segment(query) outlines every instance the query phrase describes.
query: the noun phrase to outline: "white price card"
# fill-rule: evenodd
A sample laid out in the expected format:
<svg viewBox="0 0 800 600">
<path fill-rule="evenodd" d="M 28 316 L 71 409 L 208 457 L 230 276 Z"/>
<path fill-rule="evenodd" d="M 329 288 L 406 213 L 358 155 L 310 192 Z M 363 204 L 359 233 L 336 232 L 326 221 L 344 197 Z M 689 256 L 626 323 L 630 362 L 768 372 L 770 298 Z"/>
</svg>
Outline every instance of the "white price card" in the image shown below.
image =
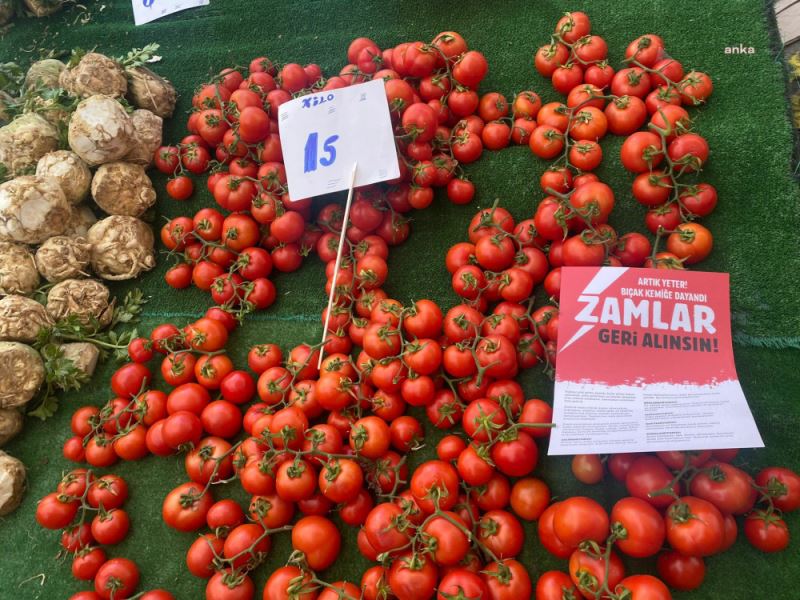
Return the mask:
<svg viewBox="0 0 800 600">
<path fill-rule="evenodd" d="M 132 0 L 135 26 L 142 25 L 163 17 L 186 9 L 208 5 L 211 0 Z"/>
<path fill-rule="evenodd" d="M 299 200 L 319 195 L 349 189 L 353 165 L 357 162 L 356 187 L 393 179 L 399 176 L 398 159 L 383 79 L 338 89 L 323 91 L 297 98 L 280 105 L 278 120 L 290 196 L 292 200 Z"/>
</svg>

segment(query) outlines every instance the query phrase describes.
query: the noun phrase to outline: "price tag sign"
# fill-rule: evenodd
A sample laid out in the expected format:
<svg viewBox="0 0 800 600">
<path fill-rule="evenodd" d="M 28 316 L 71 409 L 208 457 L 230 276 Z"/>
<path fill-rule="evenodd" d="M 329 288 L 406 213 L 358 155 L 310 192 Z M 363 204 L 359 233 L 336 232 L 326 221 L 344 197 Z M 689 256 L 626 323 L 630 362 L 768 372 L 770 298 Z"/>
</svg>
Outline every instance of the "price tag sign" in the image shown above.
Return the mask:
<svg viewBox="0 0 800 600">
<path fill-rule="evenodd" d="M 358 165 L 355 181 L 356 187 L 393 179 L 399 176 L 398 159 L 383 79 L 343 88 L 318 92 L 289 101 L 280 106 L 278 120 L 289 191 L 292 200 L 299 200 L 319 195 L 349 189 L 353 164 Z"/>
<path fill-rule="evenodd" d="M 142 25 L 163 17 L 186 9 L 208 5 L 211 0 L 132 0 L 135 25 L 137 26 Z"/>
</svg>

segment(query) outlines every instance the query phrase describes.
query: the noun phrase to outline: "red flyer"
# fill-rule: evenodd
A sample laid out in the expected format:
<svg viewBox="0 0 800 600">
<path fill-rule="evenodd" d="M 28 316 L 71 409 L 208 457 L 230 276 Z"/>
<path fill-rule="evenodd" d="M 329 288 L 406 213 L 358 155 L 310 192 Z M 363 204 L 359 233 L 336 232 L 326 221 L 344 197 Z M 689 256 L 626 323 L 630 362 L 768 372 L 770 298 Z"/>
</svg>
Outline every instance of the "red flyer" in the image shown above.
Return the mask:
<svg viewBox="0 0 800 600">
<path fill-rule="evenodd" d="M 553 423 L 549 449 L 550 455 L 760 447 L 764 445 L 740 385 L 735 368 L 730 327 L 729 276 L 725 273 L 608 267 L 566 267 L 562 271 Z"/>
</svg>

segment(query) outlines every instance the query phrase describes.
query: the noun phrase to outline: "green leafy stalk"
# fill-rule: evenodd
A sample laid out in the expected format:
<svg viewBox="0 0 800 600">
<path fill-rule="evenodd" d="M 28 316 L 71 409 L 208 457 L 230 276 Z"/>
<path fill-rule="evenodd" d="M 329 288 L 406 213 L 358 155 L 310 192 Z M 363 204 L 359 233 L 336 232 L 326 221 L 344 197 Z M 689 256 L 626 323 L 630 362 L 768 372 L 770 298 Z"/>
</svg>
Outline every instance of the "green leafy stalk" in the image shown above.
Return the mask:
<svg viewBox="0 0 800 600">
<path fill-rule="evenodd" d="M 156 43 L 151 43 L 141 48 L 130 50 L 125 57 L 117 57 L 116 59 L 123 67 L 132 68 L 142 66 L 147 63 L 156 62 L 160 60 L 160 57 L 155 54 L 158 50 L 160 46 Z"/>
<path fill-rule="evenodd" d="M 29 414 L 44 420 L 53 415 L 58 407 L 57 391 L 78 390 L 89 380 L 89 376 L 75 365 L 74 361 L 64 356 L 60 344 L 67 342 L 87 342 L 93 344 L 100 351 L 99 358 L 102 362 L 111 356 L 118 361 L 124 360 L 127 355 L 127 347 L 131 340 L 139 336 L 136 328 L 122 328 L 136 322 L 148 300 L 138 288 L 127 293 L 122 302 L 115 307 L 110 324 L 105 328 L 94 318 L 87 320 L 74 315 L 60 320 L 49 327 L 43 327 L 38 333 L 34 346 L 41 353 L 45 370 L 45 383 L 40 392 L 36 406 Z"/>
</svg>

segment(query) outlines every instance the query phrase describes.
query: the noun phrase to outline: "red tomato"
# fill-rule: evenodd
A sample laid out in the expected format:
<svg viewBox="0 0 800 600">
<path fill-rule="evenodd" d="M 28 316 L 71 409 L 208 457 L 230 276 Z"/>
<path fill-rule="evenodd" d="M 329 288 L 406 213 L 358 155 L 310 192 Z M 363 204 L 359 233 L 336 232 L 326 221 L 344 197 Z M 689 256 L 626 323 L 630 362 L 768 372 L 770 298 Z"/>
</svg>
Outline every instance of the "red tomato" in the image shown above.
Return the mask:
<svg viewBox="0 0 800 600">
<path fill-rule="evenodd" d="M 687 556 L 707 556 L 718 552 L 723 542 L 724 524 L 722 515 L 714 505 L 703 499 L 690 496 L 685 496 L 674 502 L 668 507 L 665 515 L 666 537 L 671 546 L 676 550 Z"/>
</svg>

